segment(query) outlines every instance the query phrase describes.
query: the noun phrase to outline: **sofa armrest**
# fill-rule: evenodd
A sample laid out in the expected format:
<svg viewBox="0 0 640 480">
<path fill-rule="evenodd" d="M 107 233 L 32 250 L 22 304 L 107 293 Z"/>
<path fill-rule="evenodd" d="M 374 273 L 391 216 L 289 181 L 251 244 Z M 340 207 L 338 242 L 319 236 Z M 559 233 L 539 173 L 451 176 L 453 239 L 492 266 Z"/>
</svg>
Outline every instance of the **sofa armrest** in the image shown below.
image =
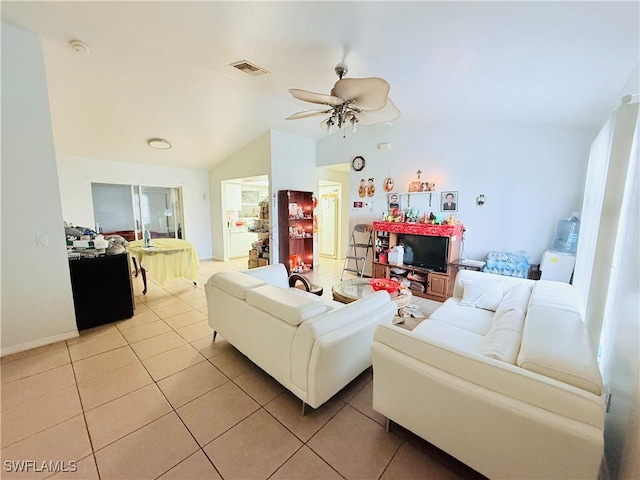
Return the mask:
<svg viewBox="0 0 640 480">
<path fill-rule="evenodd" d="M 308 404 L 314 408 L 324 402 L 360 373 L 371 365 L 371 355 L 370 350 L 373 339 L 373 331 L 378 324 L 385 323 L 390 324 L 398 307 L 391 301 L 387 292 L 380 291 L 357 301 L 329 311 L 306 320 L 299 325 L 292 346 L 292 383 L 302 390 L 308 392 Z"/>
<path fill-rule="evenodd" d="M 277 264 L 269 265 L 244 271 L 245 274 L 263 281 L 269 284 L 278 286 L 284 288 L 288 288 L 288 274 L 286 268 L 281 262 Z"/>
<path fill-rule="evenodd" d="M 423 364 L 429 368 L 434 368 L 502 395 L 596 427 L 602 430 L 604 423 L 604 411 L 602 398 L 589 392 L 521 368 L 469 351 L 456 350 L 439 343 L 435 340 L 421 338 L 406 330 L 393 326 L 381 325 L 376 328 L 374 335 L 374 349 L 377 344 L 383 345 Z"/>
</svg>

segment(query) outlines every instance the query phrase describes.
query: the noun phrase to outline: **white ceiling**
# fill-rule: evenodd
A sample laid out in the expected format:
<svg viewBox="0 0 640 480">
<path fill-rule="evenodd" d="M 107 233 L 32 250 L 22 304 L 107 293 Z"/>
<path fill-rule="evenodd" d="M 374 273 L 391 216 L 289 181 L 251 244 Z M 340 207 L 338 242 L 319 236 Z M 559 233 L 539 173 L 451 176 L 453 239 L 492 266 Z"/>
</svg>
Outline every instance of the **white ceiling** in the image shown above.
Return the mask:
<svg viewBox="0 0 640 480">
<path fill-rule="evenodd" d="M 348 63 L 350 77 L 380 76 L 391 84 L 390 96 L 403 114 L 393 125 L 484 123 L 510 123 L 597 126 L 604 122 L 639 57 L 639 2 L 149 2 L 2 2 L 2 21 L 39 33 L 43 41 L 57 154 L 150 164 L 209 168 L 271 128 L 314 139 L 327 135 L 318 127 L 322 118 L 288 121 L 283 118 L 311 106 L 290 97 L 288 88 L 295 87 L 327 94 L 337 79 L 332 68 L 340 61 Z M 244 59 L 268 70 L 271 74 L 254 78 L 228 65 Z M 174 146 L 169 151 L 151 150 L 145 143 L 151 137 L 167 138 Z M 86 56 L 75 53 L 67 43 L 74 38 L 84 41 L 92 51 Z"/>
</svg>

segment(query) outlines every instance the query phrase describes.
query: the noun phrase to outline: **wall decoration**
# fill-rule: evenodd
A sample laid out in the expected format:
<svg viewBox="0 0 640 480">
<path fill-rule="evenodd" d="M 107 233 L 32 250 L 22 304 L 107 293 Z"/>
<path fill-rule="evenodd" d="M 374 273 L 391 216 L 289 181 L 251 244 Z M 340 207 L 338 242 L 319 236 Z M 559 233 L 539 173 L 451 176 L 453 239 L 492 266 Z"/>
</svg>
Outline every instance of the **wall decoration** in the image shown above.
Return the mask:
<svg viewBox="0 0 640 480">
<path fill-rule="evenodd" d="M 369 197 L 373 197 L 375 194 L 374 178 L 370 178 L 368 179 L 367 190 L 367 196 Z"/>
<path fill-rule="evenodd" d="M 363 202 L 359 201 L 354 201 L 353 205 L 355 209 L 356 208 L 363 208 Z"/>
<path fill-rule="evenodd" d="M 424 182 L 420 184 L 420 191 L 423 192 L 430 192 L 435 191 L 435 186 L 436 186 L 435 182 Z"/>
<path fill-rule="evenodd" d="M 421 188 L 421 182 L 419 181 L 411 181 L 409 184 L 408 192 L 419 192 Z"/>
<path fill-rule="evenodd" d="M 364 178 L 361 178 L 360 181 L 359 185 L 358 190 L 359 197 L 364 198 L 366 195 L 367 189 Z"/>
<path fill-rule="evenodd" d="M 453 212 L 458 212 L 458 191 L 446 191 L 441 193 L 441 199 L 442 211 Z"/>
<path fill-rule="evenodd" d="M 484 205 L 486 201 L 485 196 L 484 194 L 480 194 L 476 199 L 476 205 L 480 207 L 484 206 Z"/>
<path fill-rule="evenodd" d="M 400 202 L 399 195 L 394 193 L 388 196 L 388 210 L 391 211 L 400 208 Z"/>
<path fill-rule="evenodd" d="M 385 191 L 386 192 L 390 192 L 393 190 L 394 186 L 394 182 L 393 178 L 389 177 L 386 177 L 383 184 L 383 188 Z"/>
</svg>

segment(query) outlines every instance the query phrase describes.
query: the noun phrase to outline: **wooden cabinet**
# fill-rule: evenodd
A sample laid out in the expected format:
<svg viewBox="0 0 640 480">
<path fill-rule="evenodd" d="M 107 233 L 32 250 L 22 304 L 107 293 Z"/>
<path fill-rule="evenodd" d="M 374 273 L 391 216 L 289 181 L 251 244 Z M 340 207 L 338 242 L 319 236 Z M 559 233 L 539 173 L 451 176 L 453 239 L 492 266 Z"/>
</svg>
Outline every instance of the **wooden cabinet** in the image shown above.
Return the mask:
<svg viewBox="0 0 640 480">
<path fill-rule="evenodd" d="M 458 268 L 450 264 L 459 258 L 460 252 L 460 242 L 462 234 L 462 225 L 449 226 L 379 222 L 374 222 L 373 226 L 375 233 L 375 247 L 374 260 L 372 264 L 372 275 L 376 278 L 386 278 L 395 277 L 405 282 L 409 282 L 410 288 L 414 295 L 440 301 L 444 301 L 452 295 L 454 283 Z M 388 249 L 398 245 L 404 234 L 434 236 L 445 236 L 449 238 L 446 254 L 447 265 L 445 272 L 439 272 L 426 268 L 405 264 L 397 266 L 388 264 L 385 253 Z"/>
<path fill-rule="evenodd" d="M 240 211 L 242 208 L 242 188 L 240 184 L 232 183 L 225 183 L 225 209 L 228 210 Z"/>
<path fill-rule="evenodd" d="M 278 192 L 278 219 L 279 259 L 287 268 L 290 273 L 308 271 L 313 269 L 313 192 L 283 190 Z"/>
<path fill-rule="evenodd" d="M 372 265 L 372 278 L 389 278 L 388 265 L 382 264 L 377 262 L 373 262 Z"/>
<path fill-rule="evenodd" d="M 426 295 L 433 297 L 439 297 L 443 300 L 451 296 L 451 292 L 455 275 L 451 279 L 449 274 L 432 273 L 434 272 L 428 274 L 428 279 L 426 291 Z"/>
</svg>

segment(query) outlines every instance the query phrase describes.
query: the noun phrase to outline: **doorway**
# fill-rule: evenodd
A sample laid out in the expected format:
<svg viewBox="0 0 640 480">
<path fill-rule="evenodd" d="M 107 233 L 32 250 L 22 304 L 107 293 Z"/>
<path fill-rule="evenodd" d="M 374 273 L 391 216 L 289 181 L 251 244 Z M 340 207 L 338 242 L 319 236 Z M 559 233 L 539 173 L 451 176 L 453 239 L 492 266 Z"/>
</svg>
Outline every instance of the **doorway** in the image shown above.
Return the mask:
<svg viewBox="0 0 640 480">
<path fill-rule="evenodd" d="M 341 203 L 341 194 L 342 186 L 340 183 L 320 180 L 319 189 L 320 196 L 319 215 L 319 255 L 325 257 L 336 259 L 339 254 L 339 244 L 341 217 L 340 213 Z"/>
<path fill-rule="evenodd" d="M 250 252 L 259 241 L 261 245 L 269 245 L 269 241 L 272 221 L 269 214 L 269 175 L 260 175 L 256 176 L 232 179 L 221 181 L 221 189 L 222 193 L 223 245 L 224 260 L 250 257 Z"/>
</svg>

